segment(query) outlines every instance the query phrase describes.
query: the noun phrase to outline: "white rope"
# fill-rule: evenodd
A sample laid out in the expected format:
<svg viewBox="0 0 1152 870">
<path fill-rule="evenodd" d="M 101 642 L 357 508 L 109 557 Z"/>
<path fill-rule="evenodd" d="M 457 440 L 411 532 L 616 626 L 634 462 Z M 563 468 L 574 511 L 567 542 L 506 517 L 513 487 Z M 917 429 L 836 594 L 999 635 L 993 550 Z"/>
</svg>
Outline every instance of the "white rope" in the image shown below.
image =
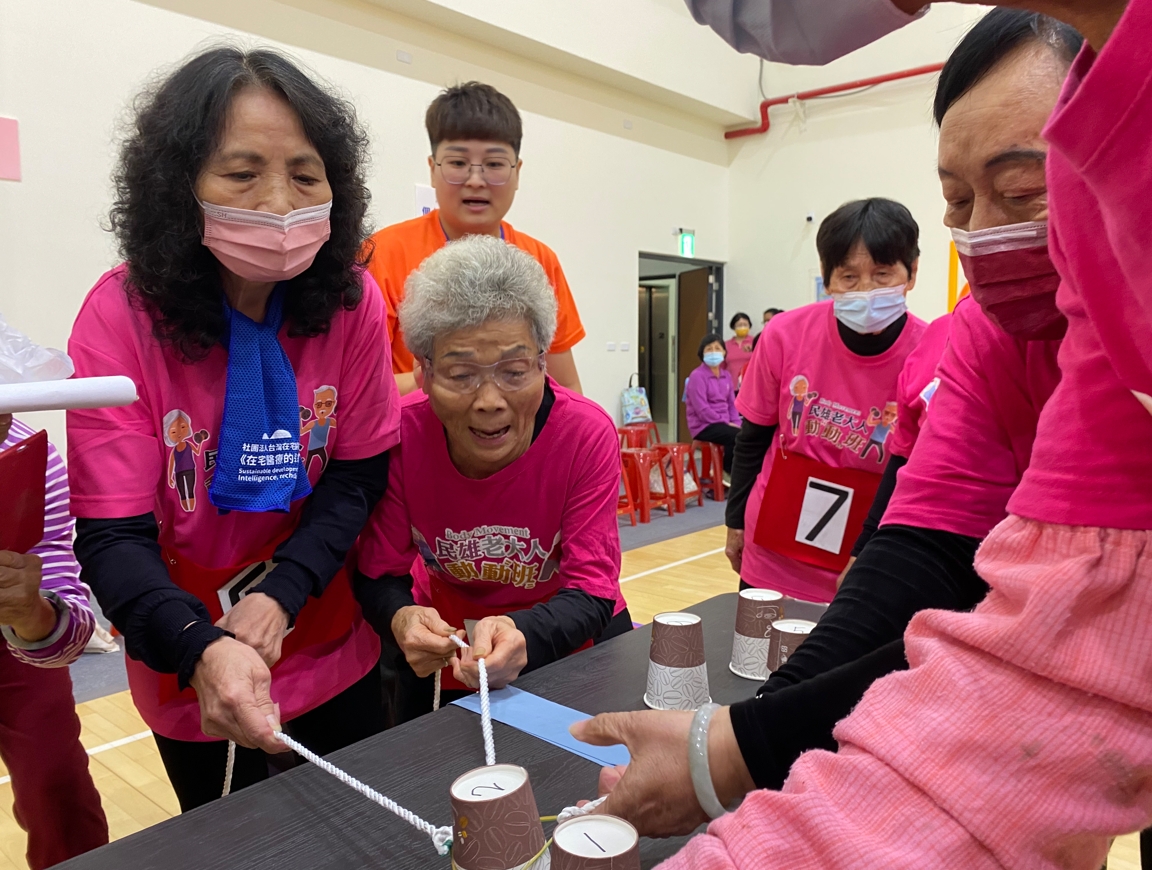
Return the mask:
<svg viewBox="0 0 1152 870">
<path fill-rule="evenodd" d="M 283 732 L 274 731 L 275 737 L 306 760 L 430 836 L 439 854 L 443 856 L 449 855 L 453 832 L 450 826 L 436 827 L 315 754 Z M 495 754 L 491 720 L 488 680 L 484 659 L 478 659 L 481 705 L 481 720 L 487 766 L 495 765 Z M 235 759 L 236 743 L 229 741 L 223 796 L 227 796 L 231 789 Z M 439 709 L 440 693 L 440 670 L 436 671 L 433 711 Z M 450 636 L 460 649 L 468 648 L 468 644 L 454 635 Z"/>
<path fill-rule="evenodd" d="M 236 743 L 229 740 L 228 744 L 226 768 L 223 788 L 222 797 L 226 797 L 230 794 L 232 783 L 236 753 Z"/>
<path fill-rule="evenodd" d="M 489 687 L 485 661 L 480 657 L 477 661 L 479 672 L 481 713 L 481 722 L 485 751 L 486 765 L 491 766 L 496 763 L 489 697 Z"/>
<path fill-rule="evenodd" d="M 448 826 L 438 828 L 328 762 L 282 732 L 276 731 L 274 736 L 305 759 L 366 797 L 430 836 L 439 854 L 443 856 L 449 855 L 449 846 L 453 835 L 452 828 Z"/>
<path fill-rule="evenodd" d="M 597 808 L 607 800 L 608 794 L 580 806 L 573 806 L 567 807 L 558 814 L 557 819 L 557 823 L 561 823 L 569 819 L 579 817 L 590 813 Z"/>
</svg>

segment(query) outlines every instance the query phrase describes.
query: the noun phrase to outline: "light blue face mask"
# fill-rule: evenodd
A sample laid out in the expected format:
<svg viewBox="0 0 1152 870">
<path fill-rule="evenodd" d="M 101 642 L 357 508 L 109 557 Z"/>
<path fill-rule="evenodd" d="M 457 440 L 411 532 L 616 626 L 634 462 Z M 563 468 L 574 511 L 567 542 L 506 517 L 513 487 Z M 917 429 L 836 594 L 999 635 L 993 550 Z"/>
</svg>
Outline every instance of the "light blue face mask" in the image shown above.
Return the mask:
<svg viewBox="0 0 1152 870">
<path fill-rule="evenodd" d="M 840 322 L 857 333 L 868 334 L 880 332 L 900 318 L 907 310 L 905 295 L 906 284 L 901 286 L 880 288 L 869 291 L 855 291 L 833 294 L 835 315 Z"/>
<path fill-rule="evenodd" d="M 720 352 L 707 352 L 703 354 L 703 362 L 710 367 L 718 367 L 724 360 L 724 354 Z"/>
</svg>

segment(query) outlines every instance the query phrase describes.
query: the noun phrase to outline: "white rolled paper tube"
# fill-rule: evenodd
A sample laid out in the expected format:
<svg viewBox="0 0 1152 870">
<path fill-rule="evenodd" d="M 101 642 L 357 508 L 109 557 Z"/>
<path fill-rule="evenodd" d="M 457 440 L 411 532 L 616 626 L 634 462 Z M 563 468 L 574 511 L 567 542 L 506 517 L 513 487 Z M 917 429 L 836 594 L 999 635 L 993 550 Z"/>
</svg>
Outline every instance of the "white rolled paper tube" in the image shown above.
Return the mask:
<svg viewBox="0 0 1152 870">
<path fill-rule="evenodd" d="M 40 411 L 116 407 L 134 403 L 138 398 L 134 382 L 126 376 L 97 377 L 0 385 L 0 414 Z"/>
</svg>

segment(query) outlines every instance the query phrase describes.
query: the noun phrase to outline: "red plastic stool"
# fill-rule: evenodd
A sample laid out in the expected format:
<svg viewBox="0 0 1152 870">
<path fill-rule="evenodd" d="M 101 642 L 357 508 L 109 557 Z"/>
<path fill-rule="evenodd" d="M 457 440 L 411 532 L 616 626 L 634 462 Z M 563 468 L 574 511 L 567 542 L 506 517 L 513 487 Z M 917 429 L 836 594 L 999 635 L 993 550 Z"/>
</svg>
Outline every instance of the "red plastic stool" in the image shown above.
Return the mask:
<svg viewBox="0 0 1152 870">
<path fill-rule="evenodd" d="M 647 433 L 646 429 L 638 428 L 634 424 L 617 428 L 621 448 L 645 449 L 647 446 Z"/>
<path fill-rule="evenodd" d="M 723 501 L 726 497 L 723 479 L 723 445 L 703 441 L 693 440 L 692 447 L 693 468 L 696 469 L 696 451 L 700 450 L 700 464 L 697 478 L 699 484 L 702 488 L 706 485 L 710 487 L 715 501 Z"/>
<path fill-rule="evenodd" d="M 670 516 L 674 515 L 674 495 L 668 491 L 667 481 L 660 474 L 663 490 L 662 494 L 653 494 L 650 490 L 650 480 L 651 470 L 661 459 L 655 451 L 636 448 L 623 448 L 621 454 L 625 473 L 630 477 L 634 495 L 639 511 L 640 523 L 650 523 L 652 508 L 666 507 Z"/>
<path fill-rule="evenodd" d="M 633 490 L 629 476 L 624 466 L 623 455 L 621 458 L 621 477 L 623 492 L 618 499 L 618 507 L 617 512 L 618 516 L 628 513 L 632 527 L 636 526 L 638 509 L 633 494 Z"/>
<path fill-rule="evenodd" d="M 673 480 L 673 488 L 676 507 L 677 511 L 682 513 L 686 511 L 687 496 L 684 485 L 684 475 L 687 471 L 696 483 L 696 497 L 699 506 L 703 506 L 704 498 L 703 492 L 692 456 L 692 445 L 683 443 L 658 443 L 651 448 L 660 456 L 662 461 L 670 461 L 674 469 Z"/>
<path fill-rule="evenodd" d="M 656 424 L 652 422 L 640 423 L 627 424 L 617 430 L 622 437 L 622 445 L 631 448 L 646 448 L 660 443 L 659 431 Z"/>
</svg>

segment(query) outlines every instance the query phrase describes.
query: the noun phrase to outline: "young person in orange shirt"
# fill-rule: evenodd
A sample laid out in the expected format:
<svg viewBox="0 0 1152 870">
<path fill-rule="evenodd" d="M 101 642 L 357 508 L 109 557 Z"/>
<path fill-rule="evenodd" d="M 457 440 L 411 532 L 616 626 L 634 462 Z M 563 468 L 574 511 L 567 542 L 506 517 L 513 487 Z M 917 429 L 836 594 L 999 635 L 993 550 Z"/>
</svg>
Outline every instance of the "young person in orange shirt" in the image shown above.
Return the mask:
<svg viewBox="0 0 1152 870">
<path fill-rule="evenodd" d="M 389 226 L 375 233 L 367 244 L 373 248 L 368 268 L 382 290 L 387 304 L 387 326 L 392 348 L 392 366 L 401 395 L 416 390 L 414 368 L 420 365 L 405 345 L 396 316 L 407 278 L 426 258 L 449 242 L 467 235 L 494 235 L 530 254 L 541 264 L 556 294 L 558 305 L 557 331 L 547 356 L 547 373 L 565 388 L 583 392 L 571 350 L 585 335 L 567 280 L 553 250 L 502 221 L 513 203 L 523 165 L 519 155 L 522 133 L 521 117 L 510 99 L 490 86 L 474 81 L 446 89 L 430 104 L 425 118 L 432 151 L 428 164 L 439 207 L 424 216 Z"/>
</svg>

